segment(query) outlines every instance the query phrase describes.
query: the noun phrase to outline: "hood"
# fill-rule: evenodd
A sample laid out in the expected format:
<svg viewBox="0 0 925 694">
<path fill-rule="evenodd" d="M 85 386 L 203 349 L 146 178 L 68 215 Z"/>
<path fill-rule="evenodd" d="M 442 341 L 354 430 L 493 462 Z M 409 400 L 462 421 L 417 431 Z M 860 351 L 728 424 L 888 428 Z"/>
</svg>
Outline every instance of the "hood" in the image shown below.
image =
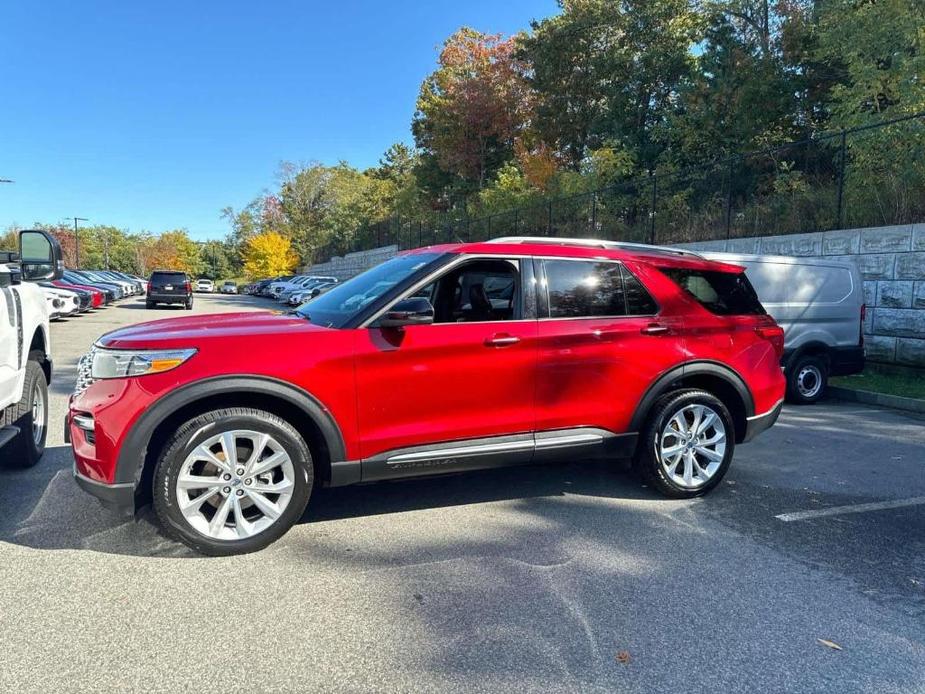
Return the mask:
<svg viewBox="0 0 925 694">
<path fill-rule="evenodd" d="M 104 347 L 119 349 L 177 348 L 200 346 L 203 341 L 222 340 L 239 336 L 260 334 L 269 335 L 280 333 L 291 334 L 295 332 L 317 332 L 331 330 L 314 324 L 301 317 L 270 311 L 202 315 L 159 320 L 132 325 L 106 334 L 98 342 Z"/>
</svg>

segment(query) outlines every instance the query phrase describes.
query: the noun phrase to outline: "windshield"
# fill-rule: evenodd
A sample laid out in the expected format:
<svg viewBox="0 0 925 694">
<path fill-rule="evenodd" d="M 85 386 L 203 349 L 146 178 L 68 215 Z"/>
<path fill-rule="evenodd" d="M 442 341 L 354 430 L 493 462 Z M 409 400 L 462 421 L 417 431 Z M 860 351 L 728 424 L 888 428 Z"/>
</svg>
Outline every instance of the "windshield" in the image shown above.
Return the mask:
<svg viewBox="0 0 925 694">
<path fill-rule="evenodd" d="M 336 286 L 327 292 L 304 304 L 297 309 L 298 314 L 309 319 L 314 323 L 328 327 L 340 328 L 347 324 L 351 317 L 385 294 L 389 290 L 429 264 L 441 255 L 437 253 L 415 253 L 396 257 Z"/>
</svg>

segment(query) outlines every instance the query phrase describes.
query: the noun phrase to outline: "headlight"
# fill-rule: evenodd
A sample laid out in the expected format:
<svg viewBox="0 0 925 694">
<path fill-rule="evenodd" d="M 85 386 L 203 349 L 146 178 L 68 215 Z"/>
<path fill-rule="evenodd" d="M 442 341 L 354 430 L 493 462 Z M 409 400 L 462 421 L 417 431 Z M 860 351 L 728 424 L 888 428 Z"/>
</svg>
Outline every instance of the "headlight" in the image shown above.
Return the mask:
<svg viewBox="0 0 925 694">
<path fill-rule="evenodd" d="M 161 350 L 109 350 L 97 347 L 93 354 L 91 370 L 91 378 L 98 379 L 123 378 L 133 376 L 140 376 L 168 371 L 182 364 L 196 353 L 197 349 Z"/>
</svg>

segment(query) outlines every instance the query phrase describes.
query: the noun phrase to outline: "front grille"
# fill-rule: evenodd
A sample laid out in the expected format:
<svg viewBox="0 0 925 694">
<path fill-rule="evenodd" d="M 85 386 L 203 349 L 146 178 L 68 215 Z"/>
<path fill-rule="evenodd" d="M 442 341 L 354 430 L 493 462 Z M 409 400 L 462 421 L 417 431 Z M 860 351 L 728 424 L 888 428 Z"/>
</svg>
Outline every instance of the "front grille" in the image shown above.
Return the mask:
<svg viewBox="0 0 925 694">
<path fill-rule="evenodd" d="M 77 376 L 74 394 L 79 394 L 88 388 L 94 381 L 91 374 L 92 361 L 95 350 L 96 349 L 92 347 L 90 351 L 80 358 L 77 368 Z"/>
</svg>

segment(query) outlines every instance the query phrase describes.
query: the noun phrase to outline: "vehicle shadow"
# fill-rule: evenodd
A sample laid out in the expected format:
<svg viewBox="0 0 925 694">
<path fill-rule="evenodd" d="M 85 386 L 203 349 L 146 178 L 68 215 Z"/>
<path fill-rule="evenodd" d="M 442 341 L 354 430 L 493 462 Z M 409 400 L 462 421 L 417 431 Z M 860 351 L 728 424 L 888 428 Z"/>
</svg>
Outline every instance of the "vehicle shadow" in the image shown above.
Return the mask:
<svg viewBox="0 0 925 694">
<path fill-rule="evenodd" d="M 316 489 L 298 525 L 323 527 L 330 522 L 442 508 L 510 501 L 529 503 L 569 496 L 654 501 L 661 499 L 613 462 L 592 461 L 528 466 L 330 489 Z M 37 549 L 81 549 L 119 555 L 154 557 L 195 557 L 199 556 L 165 536 L 159 528 L 151 508 L 142 509 L 136 518 L 122 517 L 100 506 L 96 500 L 79 488 L 73 480 L 70 446 L 49 447 L 39 465 L 26 471 L 0 467 L 0 540 Z"/>
</svg>

